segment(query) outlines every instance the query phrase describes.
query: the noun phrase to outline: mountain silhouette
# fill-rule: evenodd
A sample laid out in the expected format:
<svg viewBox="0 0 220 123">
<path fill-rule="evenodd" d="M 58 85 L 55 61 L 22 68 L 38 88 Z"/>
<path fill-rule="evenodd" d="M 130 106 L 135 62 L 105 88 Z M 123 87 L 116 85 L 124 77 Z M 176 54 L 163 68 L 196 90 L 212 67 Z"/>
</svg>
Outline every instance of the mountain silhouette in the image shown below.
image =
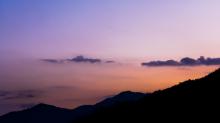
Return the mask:
<svg viewBox="0 0 220 123">
<path fill-rule="evenodd" d="M 164 90 L 160 90 L 153 93 L 147 95 L 139 100 L 132 102 L 119 103 L 110 108 L 101 109 L 97 111 L 88 117 L 84 118 L 79 121 L 81 123 L 91 122 L 100 123 L 104 121 L 115 123 L 113 122 L 131 122 L 135 123 L 144 122 L 177 122 L 183 121 L 188 122 L 196 122 L 200 121 L 215 122 L 219 121 L 219 101 L 220 94 L 219 96 L 220 68 L 214 72 L 203 78 L 194 80 L 188 80 L 170 88 Z"/>
<path fill-rule="evenodd" d="M 160 121 L 177 122 L 196 122 L 200 121 L 213 122 L 219 122 L 219 97 L 220 68 L 214 72 L 202 78 L 194 80 L 189 80 L 181 83 L 172 87 L 162 90 L 147 94 L 140 93 L 127 91 L 119 94 L 113 97 L 105 99 L 101 102 L 94 105 L 82 106 L 72 110 L 60 108 L 54 106 L 43 104 L 36 105 L 32 108 L 26 110 L 15 112 L 10 113 L 0 117 L 0 123 L 88 123 L 92 122 L 96 123 L 119 122 L 131 122 L 135 123 L 144 122 L 156 122 Z"/>
<path fill-rule="evenodd" d="M 144 97 L 147 94 L 137 92 L 125 91 L 126 92 L 122 92 L 117 95 L 106 99 L 100 102 L 95 105 L 96 108 L 106 108 L 104 107 L 108 108 L 113 107 L 115 105 L 122 103 L 130 102 L 134 102 Z"/>
<path fill-rule="evenodd" d="M 12 112 L 0 117 L 0 123 L 69 123 L 73 121 L 77 121 L 82 118 L 86 117 L 94 113 L 98 110 L 100 109 L 113 107 L 115 105 L 119 103 L 130 102 L 136 101 L 144 96 L 145 96 L 145 94 L 136 92 L 126 91 L 112 97 L 110 97 L 94 105 L 87 105 L 81 106 L 72 110 L 68 109 L 61 108 L 50 105 L 44 104 L 42 103 L 35 106 L 29 109 L 24 110 L 22 111 Z"/>
</svg>

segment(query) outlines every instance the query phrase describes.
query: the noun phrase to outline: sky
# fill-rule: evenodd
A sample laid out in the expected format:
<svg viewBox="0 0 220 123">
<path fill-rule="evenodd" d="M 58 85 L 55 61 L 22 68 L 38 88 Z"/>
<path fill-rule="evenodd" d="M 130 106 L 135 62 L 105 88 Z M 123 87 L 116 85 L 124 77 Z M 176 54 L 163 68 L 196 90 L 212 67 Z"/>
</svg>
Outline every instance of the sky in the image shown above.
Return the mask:
<svg viewBox="0 0 220 123">
<path fill-rule="evenodd" d="M 0 20 L 1 54 L 8 54 L 12 57 L 19 56 L 40 58 L 43 57 L 62 57 L 75 54 L 83 54 L 102 57 L 131 58 L 143 58 L 154 57 L 158 58 L 165 57 L 173 57 L 177 58 L 187 56 L 197 57 L 201 55 L 210 56 L 218 56 L 220 42 L 219 41 L 220 37 L 218 33 L 220 29 L 220 17 L 219 8 L 220 2 L 217 0 L 186 0 L 182 1 L 172 0 L 143 0 L 61 0 L 39 0 L 35 1 L 31 0 L 0 0 Z"/>
<path fill-rule="evenodd" d="M 149 92 L 171 86 L 183 80 L 192 79 L 203 76 L 217 68 L 216 66 L 178 67 L 149 68 L 139 65 L 143 62 L 154 60 L 158 60 L 174 59 L 179 60 L 184 57 L 188 57 L 197 58 L 201 56 L 212 57 L 219 57 L 220 35 L 219 36 L 220 28 L 220 0 L 117 0 L 12 0 L 0 0 L 0 97 L 0 114 L 19 109 L 41 102 L 52 104 L 63 107 L 73 108 L 82 104 L 93 104 L 107 97 L 122 91 L 127 90 Z M 110 64 L 106 63 L 97 64 L 85 63 L 69 63 L 71 59 L 79 55 L 82 55 L 89 59 L 96 58 L 106 61 L 110 60 L 115 62 Z M 63 62 L 57 64 L 47 62 L 41 59 L 55 59 Z M 71 93 L 71 97 L 67 94 Z"/>
</svg>

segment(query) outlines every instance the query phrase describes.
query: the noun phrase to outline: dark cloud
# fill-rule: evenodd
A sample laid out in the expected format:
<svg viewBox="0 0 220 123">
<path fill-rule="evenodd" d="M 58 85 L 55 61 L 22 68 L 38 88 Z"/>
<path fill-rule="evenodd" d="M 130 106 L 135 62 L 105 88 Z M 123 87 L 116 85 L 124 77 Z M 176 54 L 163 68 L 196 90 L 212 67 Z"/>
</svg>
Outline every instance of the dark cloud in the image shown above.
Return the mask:
<svg viewBox="0 0 220 123">
<path fill-rule="evenodd" d="M 78 62 L 94 63 L 100 63 L 103 61 L 101 59 L 93 58 L 87 58 L 83 56 L 76 56 L 76 57 L 68 60 L 68 61 L 80 63 Z"/>
<path fill-rule="evenodd" d="M 192 58 L 186 57 L 184 59 L 183 57 L 180 61 L 180 65 L 185 65 L 188 66 L 186 65 L 191 66 L 196 65 L 200 65 L 200 62 Z"/>
<path fill-rule="evenodd" d="M 172 60 L 168 60 L 166 61 L 153 61 L 145 63 L 142 63 L 143 66 L 178 66 L 181 64 L 179 62 Z"/>
<path fill-rule="evenodd" d="M 206 65 L 220 65 L 220 58 L 206 58 L 202 56 L 200 58 L 196 59 L 191 58 L 187 57 L 183 58 L 179 61 L 172 60 L 162 61 L 152 61 L 144 63 L 142 63 L 142 66 L 191 66 Z"/>
<path fill-rule="evenodd" d="M 57 64 L 66 63 L 74 62 L 75 63 L 92 63 L 90 64 L 99 63 L 115 63 L 115 61 L 111 60 L 103 60 L 96 58 L 88 58 L 81 55 L 79 56 L 77 56 L 71 59 L 65 59 L 61 60 L 53 59 L 41 59 L 41 61 L 49 63 Z"/>
<path fill-rule="evenodd" d="M 219 65 L 220 63 L 220 58 L 208 58 L 203 61 L 201 61 L 203 64 L 208 65 Z"/>
</svg>

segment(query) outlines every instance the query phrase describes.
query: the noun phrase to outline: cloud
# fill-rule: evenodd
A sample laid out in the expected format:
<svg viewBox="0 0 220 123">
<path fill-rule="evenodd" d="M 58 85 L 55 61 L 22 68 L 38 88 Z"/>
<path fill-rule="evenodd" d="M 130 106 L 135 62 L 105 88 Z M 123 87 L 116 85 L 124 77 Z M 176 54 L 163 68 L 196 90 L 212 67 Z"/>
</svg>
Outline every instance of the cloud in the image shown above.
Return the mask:
<svg viewBox="0 0 220 123">
<path fill-rule="evenodd" d="M 80 62 L 93 63 L 100 63 L 103 61 L 101 59 L 93 58 L 87 58 L 83 56 L 76 56 L 76 57 L 68 60 L 68 61 L 80 63 Z"/>
<path fill-rule="evenodd" d="M 63 63 L 59 60 L 53 59 L 42 59 L 40 60 L 46 62 L 51 63 Z"/>
<path fill-rule="evenodd" d="M 206 65 L 220 65 L 220 58 L 206 58 L 203 56 L 199 57 L 201 58 L 195 59 L 188 57 L 183 58 L 179 61 L 172 60 L 162 61 L 153 61 L 142 63 L 142 66 L 191 66 Z"/>
<path fill-rule="evenodd" d="M 70 63 L 70 62 L 79 63 L 89 63 L 93 64 L 98 63 L 115 63 L 115 61 L 111 60 L 104 60 L 96 58 L 88 58 L 81 55 L 79 56 L 77 56 L 71 59 L 63 59 L 59 60 L 55 59 L 42 59 L 39 61 L 55 64 Z"/>
<path fill-rule="evenodd" d="M 199 65 L 200 65 L 200 62 L 199 61 L 192 58 L 186 57 L 184 59 L 183 57 L 180 61 L 180 65 L 190 66 Z"/>
<path fill-rule="evenodd" d="M 153 61 L 145 63 L 142 63 L 143 66 L 178 66 L 181 64 L 179 62 L 172 60 L 168 60 L 166 61 Z"/>
<path fill-rule="evenodd" d="M 19 99 L 28 99 L 35 98 L 39 96 L 40 92 L 35 90 L 21 90 L 17 91 L 0 91 L 0 99 L 6 100 Z"/>
<path fill-rule="evenodd" d="M 211 58 L 203 59 L 201 58 L 200 60 L 203 64 L 208 65 L 220 65 L 220 58 Z"/>
<path fill-rule="evenodd" d="M 53 86 L 39 89 L 35 89 L 31 90 L 33 89 L 19 90 L 0 90 L 0 101 L 3 100 L 10 100 L 25 99 L 25 100 L 27 99 L 31 99 L 40 97 L 44 96 L 45 97 L 47 93 L 53 92 L 56 91 L 61 91 L 72 90 L 76 90 L 80 88 L 73 86 L 57 85 L 58 86 Z"/>
<path fill-rule="evenodd" d="M 4 91 L 0 90 L 0 98 L 3 97 L 7 96 L 9 93 L 8 91 Z"/>
<path fill-rule="evenodd" d="M 104 63 L 115 63 L 115 61 L 111 60 L 109 60 Z"/>
</svg>

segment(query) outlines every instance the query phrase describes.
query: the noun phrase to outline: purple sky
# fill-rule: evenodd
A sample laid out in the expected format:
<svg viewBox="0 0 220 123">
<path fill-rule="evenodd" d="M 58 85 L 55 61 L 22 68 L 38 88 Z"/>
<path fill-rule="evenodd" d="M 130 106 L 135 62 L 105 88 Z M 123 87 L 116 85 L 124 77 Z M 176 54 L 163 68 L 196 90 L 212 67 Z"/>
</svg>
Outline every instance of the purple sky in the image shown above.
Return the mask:
<svg viewBox="0 0 220 123">
<path fill-rule="evenodd" d="M 203 55 L 213 57 L 218 55 L 220 43 L 220 12 L 220 2 L 216 0 L 183 0 L 185 1 L 170 0 L 166 1 L 162 0 L 110 0 L 106 1 L 100 0 L 40 0 L 36 1 L 24 0 L 0 0 L 0 44 L 1 55 L 8 57 L 15 57 L 14 54 L 19 54 L 19 57 L 29 57 L 33 58 L 50 57 L 65 57 L 70 55 L 81 54 L 103 57 L 126 58 L 144 58 L 142 57 L 165 58 L 170 57 L 179 58 L 185 56 L 197 57 Z"/>
<path fill-rule="evenodd" d="M 103 99 L 108 96 L 127 90 L 147 92 L 172 86 L 184 80 L 197 78 L 205 75 L 217 68 L 217 66 L 174 67 L 152 68 L 141 67 L 140 63 L 150 60 L 162 60 L 173 59 L 178 60 L 186 56 L 196 58 L 202 55 L 209 57 L 219 57 L 220 49 L 220 1 L 218 0 L 0 0 L 0 107 L 0 115 L 5 113 L 23 108 L 41 102 L 67 108 L 72 108 L 84 104 L 93 104 Z M 84 55 L 87 63 L 68 63 L 72 60 L 66 60 L 74 57 L 78 55 Z M 107 61 L 108 60 L 117 61 L 114 63 L 102 63 L 92 64 L 87 62 L 96 58 Z M 47 63 L 40 60 L 51 61 L 51 59 L 62 60 L 57 63 Z"/>
</svg>

